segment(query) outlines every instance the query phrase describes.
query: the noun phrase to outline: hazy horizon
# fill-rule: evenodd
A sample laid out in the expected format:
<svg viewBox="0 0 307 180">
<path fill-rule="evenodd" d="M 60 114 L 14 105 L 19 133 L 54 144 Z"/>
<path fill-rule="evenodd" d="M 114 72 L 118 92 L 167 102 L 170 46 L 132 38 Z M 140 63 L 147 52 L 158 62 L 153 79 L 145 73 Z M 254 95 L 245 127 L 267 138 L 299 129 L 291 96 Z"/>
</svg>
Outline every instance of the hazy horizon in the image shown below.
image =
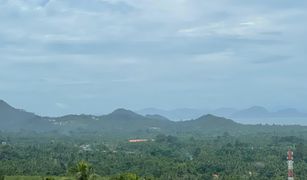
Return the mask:
<svg viewBox="0 0 307 180">
<path fill-rule="evenodd" d="M 245 124 L 267 124 L 271 125 L 275 124 L 282 125 L 300 125 L 307 126 L 307 111 L 301 111 L 297 109 L 293 108 L 279 109 L 272 110 L 265 107 L 259 106 L 251 106 L 253 107 L 248 107 L 240 109 L 226 107 L 210 109 L 183 108 L 169 109 L 147 108 L 135 110 L 126 108 L 123 109 L 145 116 L 150 115 L 160 115 L 163 117 L 167 118 L 172 121 L 187 121 L 200 118 L 205 115 L 211 114 L 218 117 L 222 117 L 230 119 L 238 123 Z M 110 114 L 122 108 L 123 107 L 119 107 L 108 112 L 91 114 L 89 113 L 80 112 L 64 114 L 54 115 L 42 114 L 35 112 L 31 112 L 37 115 L 45 117 L 51 117 L 56 118 L 63 117 L 69 115 L 86 115 L 101 116 Z M 253 108 L 263 108 L 269 112 L 267 113 L 274 113 L 267 116 L 263 116 L 263 114 L 255 115 L 248 117 L 240 117 L 232 116 L 236 113 L 251 109 Z M 290 110 L 298 110 L 297 113 L 303 113 L 301 114 L 297 114 L 292 116 L 288 114 L 284 117 L 279 114 L 282 110 Z M 0 98 L 0 101 L 3 101 L 14 108 L 22 110 L 26 112 L 30 112 L 26 109 L 22 109 L 17 106 L 14 106 L 8 102 Z M 232 113 L 226 112 L 230 109 L 234 111 Z"/>
<path fill-rule="evenodd" d="M 0 68 L 0 97 L 14 106 L 39 114 L 53 116 L 81 113 L 90 114 L 100 114 L 109 112 L 120 107 L 135 110 L 151 107 L 166 109 L 186 108 L 211 109 L 226 107 L 241 109 L 257 105 L 263 106 L 271 110 L 287 108 L 295 108 L 306 112 L 307 82 L 306 40 L 305 31 L 306 27 L 307 1 L 276 1 L 270 0 L 265 2 L 237 0 L 231 1 L 222 0 L 217 2 L 193 0 L 169 1 L 171 0 L 158 1 L 152 0 L 144 2 L 133 0 L 94 0 L 90 1 L 74 0 L 20 0 L 10 1 L 0 1 L 0 26 L 5 28 L 0 28 L 0 51 L 1 55 Z"/>
</svg>

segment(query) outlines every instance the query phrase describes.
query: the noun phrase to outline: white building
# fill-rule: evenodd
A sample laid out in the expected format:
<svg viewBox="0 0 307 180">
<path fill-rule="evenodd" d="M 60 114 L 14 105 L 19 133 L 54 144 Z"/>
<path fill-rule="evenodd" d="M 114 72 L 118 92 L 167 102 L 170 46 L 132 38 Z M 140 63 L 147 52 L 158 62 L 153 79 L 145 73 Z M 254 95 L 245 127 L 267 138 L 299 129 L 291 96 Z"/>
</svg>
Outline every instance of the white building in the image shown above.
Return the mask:
<svg viewBox="0 0 307 180">
<path fill-rule="evenodd" d="M 7 142 L 4 141 L 0 144 L 4 145 L 7 145 Z"/>
</svg>

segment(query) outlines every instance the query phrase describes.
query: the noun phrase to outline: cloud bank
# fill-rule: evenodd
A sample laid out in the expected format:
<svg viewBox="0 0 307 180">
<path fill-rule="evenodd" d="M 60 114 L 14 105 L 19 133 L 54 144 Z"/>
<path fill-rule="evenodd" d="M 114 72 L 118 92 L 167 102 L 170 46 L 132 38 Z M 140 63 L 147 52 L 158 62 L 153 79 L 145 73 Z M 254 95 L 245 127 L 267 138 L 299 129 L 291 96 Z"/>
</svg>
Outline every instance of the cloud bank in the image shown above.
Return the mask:
<svg viewBox="0 0 307 180">
<path fill-rule="evenodd" d="M 225 106 L 242 107 L 258 104 L 269 107 L 290 106 L 301 108 L 306 107 L 307 88 L 306 53 L 305 49 L 307 37 L 305 33 L 307 12 L 307 2 L 303 1 L 269 0 L 265 2 L 256 1 L 232 0 L 211 1 L 207 0 L 150 0 L 146 1 L 128 0 L 1 0 L 0 5 L 0 97 L 20 107 L 44 114 L 87 113 L 104 113 L 118 107 L 126 107 L 132 109 L 151 107 L 167 108 L 186 107 L 209 108 Z"/>
</svg>

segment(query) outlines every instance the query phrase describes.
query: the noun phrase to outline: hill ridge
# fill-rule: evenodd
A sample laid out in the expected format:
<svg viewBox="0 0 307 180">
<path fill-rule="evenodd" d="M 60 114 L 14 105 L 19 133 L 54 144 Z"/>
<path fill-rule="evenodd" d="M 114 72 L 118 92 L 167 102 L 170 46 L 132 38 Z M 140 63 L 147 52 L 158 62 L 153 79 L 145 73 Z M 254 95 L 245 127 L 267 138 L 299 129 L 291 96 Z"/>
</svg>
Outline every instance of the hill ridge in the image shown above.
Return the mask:
<svg viewBox="0 0 307 180">
<path fill-rule="evenodd" d="M 119 133 L 130 133 L 139 134 L 166 133 L 170 134 L 175 133 L 180 133 L 195 132 L 204 133 L 223 131 L 230 131 L 234 132 L 238 130 L 260 127 L 257 125 L 246 125 L 238 123 L 228 118 L 220 117 L 211 114 L 207 114 L 200 116 L 197 118 L 185 121 L 172 121 L 160 115 L 141 115 L 133 111 L 123 108 L 119 108 L 108 114 L 99 116 L 81 114 L 77 115 L 72 114 L 60 117 L 43 117 L 30 113 L 16 109 L 12 107 L 4 101 L 0 101 L 1 104 L 0 109 L 0 124 L 1 122 L 0 130 L 11 131 L 17 131 L 23 129 L 33 131 L 51 131 L 55 130 L 61 132 L 67 132 L 83 130 L 84 131 L 112 133 L 110 134 Z M 270 126 L 264 126 L 269 128 Z"/>
</svg>

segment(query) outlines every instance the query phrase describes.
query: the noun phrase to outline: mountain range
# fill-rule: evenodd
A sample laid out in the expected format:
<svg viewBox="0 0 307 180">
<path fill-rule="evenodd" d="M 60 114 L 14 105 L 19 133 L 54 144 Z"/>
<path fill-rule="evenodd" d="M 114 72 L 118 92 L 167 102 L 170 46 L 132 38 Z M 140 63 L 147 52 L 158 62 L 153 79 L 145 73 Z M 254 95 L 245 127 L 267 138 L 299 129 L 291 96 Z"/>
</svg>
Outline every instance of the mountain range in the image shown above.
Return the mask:
<svg viewBox="0 0 307 180">
<path fill-rule="evenodd" d="M 0 130 L 7 132 L 32 131 L 39 132 L 57 132 L 61 133 L 76 132 L 92 132 L 106 134 L 114 136 L 120 135 L 125 136 L 140 136 L 163 133 L 170 134 L 208 134 L 226 132 L 240 133 L 244 132 L 248 132 L 251 128 L 255 130 L 259 129 L 258 125 L 246 125 L 240 124 L 230 119 L 208 114 L 206 115 L 202 115 L 197 118 L 185 121 L 172 121 L 161 115 L 141 115 L 129 110 L 123 109 L 118 109 L 109 114 L 100 116 L 88 115 L 68 115 L 60 117 L 44 117 L 12 107 L 7 103 L 1 100 L 0 103 Z M 255 108 L 252 112 L 262 113 L 267 112 L 262 109 Z M 286 114 L 294 112 L 290 110 L 282 112 Z M 241 111 L 240 114 L 250 114 L 245 111 Z M 279 128 L 286 128 L 283 126 L 279 126 Z M 275 126 L 273 130 L 277 130 Z"/>
<path fill-rule="evenodd" d="M 113 133 L 113 132 L 124 133 L 139 132 L 137 133 L 148 132 L 174 132 L 197 124 L 198 127 L 200 123 L 204 127 L 210 127 L 214 120 L 219 125 L 218 121 L 229 122 L 226 124 L 238 124 L 233 121 L 228 119 L 212 116 L 202 116 L 202 117 L 192 121 L 183 123 L 172 121 L 160 115 L 141 115 L 129 110 L 123 109 L 118 109 L 109 114 L 100 116 L 88 115 L 80 114 L 82 115 L 68 115 L 60 117 L 44 117 L 12 107 L 7 102 L 0 100 L 0 124 L 1 122 L 0 130 L 5 131 L 18 131 L 22 130 L 42 132 L 49 131 L 59 131 L 63 132 L 79 130 L 96 132 Z"/>
<path fill-rule="evenodd" d="M 143 115 L 154 114 L 158 114 L 166 117 L 172 120 L 177 121 L 185 120 L 190 119 L 196 118 L 204 114 L 211 114 L 227 118 L 235 118 L 233 119 L 242 118 L 247 118 L 245 119 L 254 118 L 290 118 L 288 117 L 295 118 L 307 117 L 307 113 L 301 112 L 294 108 L 280 109 L 282 110 L 274 111 L 275 112 L 270 111 L 263 107 L 259 106 L 254 106 L 249 108 L 240 110 L 232 108 L 221 108 L 212 110 L 206 109 L 199 109 L 185 108 L 169 110 L 165 110 L 153 108 L 148 108 L 137 111 L 138 113 Z"/>
</svg>

